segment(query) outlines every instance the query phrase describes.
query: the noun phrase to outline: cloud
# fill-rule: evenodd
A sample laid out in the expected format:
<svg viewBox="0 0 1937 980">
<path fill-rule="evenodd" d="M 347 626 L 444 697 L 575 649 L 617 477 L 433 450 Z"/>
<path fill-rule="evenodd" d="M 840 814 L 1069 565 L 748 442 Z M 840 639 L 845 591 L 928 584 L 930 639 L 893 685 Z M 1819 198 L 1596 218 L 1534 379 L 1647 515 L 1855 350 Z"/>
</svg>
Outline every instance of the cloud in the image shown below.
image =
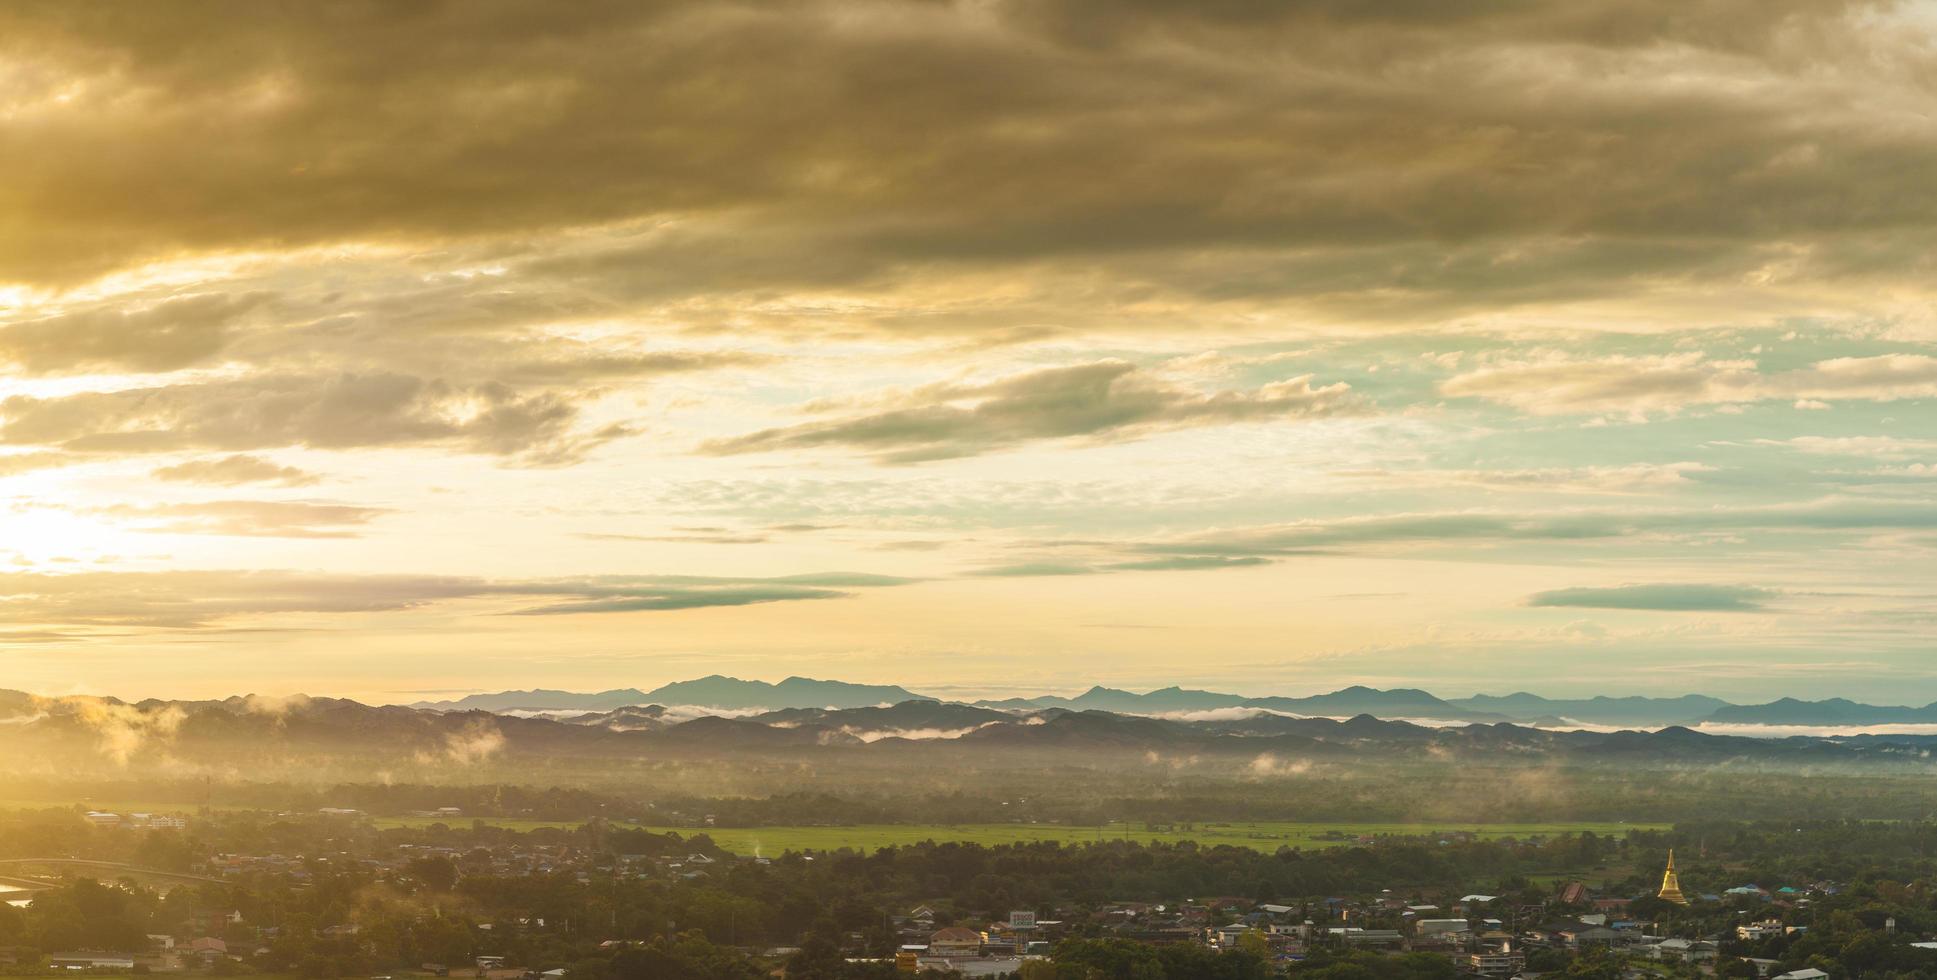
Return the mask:
<svg viewBox="0 0 1937 980">
<path fill-rule="evenodd" d="M 950 542 L 933 539 L 904 539 L 899 540 L 883 542 L 874 546 L 875 550 L 918 552 L 938 551 L 948 547 Z"/>
<path fill-rule="evenodd" d="M 1211 555 L 1186 555 L 1173 557 L 1149 559 L 1115 563 L 1103 566 L 1106 570 L 1121 571 L 1175 571 L 1208 570 L 1256 566 L 1270 563 L 1268 559 L 1255 556 L 1234 557 Z"/>
<path fill-rule="evenodd" d="M 1937 439 L 1909 439 L 1891 436 L 1797 436 L 1784 439 L 1757 439 L 1754 444 L 1786 448 L 1796 452 L 1815 455 L 1860 457 L 1891 461 L 1902 461 L 1929 456 L 1937 456 Z"/>
<path fill-rule="evenodd" d="M 1559 357 L 1494 364 L 1454 376 L 1440 385 L 1447 396 L 1481 398 L 1535 414 L 1604 411 L 1645 411 L 1681 408 L 1689 404 L 1754 400 L 1749 393 L 1759 378 L 1751 361 L 1711 361 L 1699 352 L 1649 357 L 1616 357 L 1586 360 Z"/>
<path fill-rule="evenodd" d="M 1539 607 L 1571 607 L 1630 610 L 1752 612 L 1765 610 L 1767 600 L 1778 594 L 1770 590 L 1746 586 L 1699 584 L 1640 584 L 1600 588 L 1586 587 L 1548 591 L 1535 594 L 1528 599 L 1528 605 Z"/>
<path fill-rule="evenodd" d="M 575 429 L 579 410 L 574 398 L 548 392 L 525 394 L 495 383 L 469 388 L 397 374 L 329 376 L 255 376 L 39 398 L 19 394 L 0 401 L 0 444 L 59 446 L 73 451 L 162 452 L 195 449 L 256 450 L 295 446 L 328 449 L 421 445 L 518 458 L 529 463 L 566 462 L 625 431 L 614 426 L 588 432 Z"/>
<path fill-rule="evenodd" d="M 148 745 L 171 740 L 187 716 L 181 707 L 171 704 L 148 708 L 92 696 L 71 696 L 59 698 L 33 698 L 36 708 L 50 714 L 56 713 L 69 716 L 96 735 L 98 747 L 103 754 L 116 764 L 125 766 L 135 754 Z"/>
<path fill-rule="evenodd" d="M 1771 400 L 1796 401 L 1799 407 L 1812 407 L 1838 400 L 1892 401 L 1937 396 L 1937 357 L 1908 353 L 1826 359 L 1804 368 L 1764 374 L 1751 360 L 1714 360 L 1699 351 L 1673 354 L 1580 359 L 1561 355 L 1494 363 L 1448 378 L 1439 388 L 1447 396 L 1485 399 L 1536 415 L 1618 412 L 1638 414 L 1676 411 L 1696 405 L 1727 405 Z"/>
<path fill-rule="evenodd" d="M 675 575 L 605 576 L 558 579 L 501 580 L 456 576 L 380 575 L 335 575 L 279 571 L 173 571 L 149 572 L 0 573 L 0 624 L 168 629 L 215 629 L 236 618 L 285 614 L 356 614 L 402 611 L 459 599 L 490 599 L 517 603 L 510 613 L 527 615 L 676 610 L 838 597 L 851 594 L 842 589 L 894 586 L 914 580 L 854 573 L 833 573 L 767 578 L 742 578 Z M 530 600 L 558 600 L 533 607 Z"/>
<path fill-rule="evenodd" d="M 995 725 L 1004 724 L 1004 722 L 987 722 L 979 725 L 951 728 L 865 729 L 850 725 L 843 726 L 837 730 L 839 734 L 858 739 L 863 742 L 870 743 L 890 738 L 924 741 L 957 739 L 972 732 Z"/>
<path fill-rule="evenodd" d="M 725 351 L 678 351 L 647 353 L 603 353 L 572 357 L 510 361 L 491 370 L 495 377 L 508 382 L 550 384 L 568 383 L 579 384 L 654 376 L 673 373 L 705 370 L 722 367 L 756 365 L 768 362 L 770 358 L 743 352 Z"/>
<path fill-rule="evenodd" d="M 910 584 L 920 581 L 914 578 L 863 573 L 839 572 L 809 573 L 777 577 L 766 581 L 799 585 L 842 587 L 881 587 Z M 736 580 L 721 579 L 720 581 L 764 581 L 742 579 Z"/>
<path fill-rule="evenodd" d="M 352 505 L 280 501 L 220 501 L 147 505 L 119 505 L 97 508 L 94 512 L 129 522 L 136 530 L 151 533 L 307 538 L 356 538 L 362 525 L 391 512 L 387 509 Z"/>
<path fill-rule="evenodd" d="M 1088 565 L 1046 562 L 1031 562 L 981 568 L 968 573 L 974 576 L 985 577 L 1038 577 L 1075 576 L 1095 574 L 1100 570 Z"/>
<path fill-rule="evenodd" d="M 1314 387 L 1309 376 L 1271 383 L 1253 391 L 1203 392 L 1173 384 L 1120 360 L 1038 370 L 987 383 L 942 383 L 882 397 L 886 409 L 843 419 L 764 430 L 706 444 L 705 451 L 726 454 L 824 447 L 849 448 L 869 452 L 882 462 L 905 463 L 975 455 L 1042 440 L 1084 437 L 1092 439 L 1127 438 L 1162 429 L 1277 419 L 1319 418 L 1365 411 L 1365 406 L 1343 383 Z"/>
<path fill-rule="evenodd" d="M 96 637 L 87 631 L 72 630 L 0 630 L 0 644 L 42 644 L 77 643 Z"/>
<path fill-rule="evenodd" d="M 1759 738 L 1788 738 L 1795 737 L 1818 738 L 1856 737 L 1862 735 L 1900 735 L 1937 736 L 1937 724 L 1923 723 L 1882 723 L 1840 726 L 1826 725 L 1776 725 L 1703 721 L 1689 727 L 1707 734 Z"/>
<path fill-rule="evenodd" d="M 118 625 L 163 628 L 200 628 L 235 617 L 284 613 L 358 613 L 401 610 L 431 602 L 472 596 L 487 587 L 480 580 L 406 576 L 335 576 L 263 571 L 173 571 L 169 572 L 87 572 L 67 574 L 22 573 L 0 574 L 0 621 L 11 623 L 46 623 L 93 626 Z"/>
<path fill-rule="evenodd" d="M 171 371 L 214 359 L 229 342 L 234 322 L 262 304 L 268 296 L 263 293 L 224 294 L 209 293 L 168 299 L 149 307 L 132 309 L 99 308 L 0 325 L 0 361 L 11 362 L 16 369 L 33 374 L 112 370 L 143 372 Z"/>
<path fill-rule="evenodd" d="M 1659 533 L 1695 534 L 1750 530 L 1834 532 L 1877 530 L 1925 530 L 1937 526 L 1937 506 L 1919 501 L 1828 498 L 1805 503 L 1686 509 L 1575 509 L 1533 513 L 1498 511 L 1473 511 L 1377 515 L 1228 529 L 1135 545 L 1147 553 L 1198 555 L 1284 555 L 1398 543 L 1437 544 L 1460 542 L 1544 541 L 1551 542 L 1582 541 Z"/>
<path fill-rule="evenodd" d="M 760 544 L 770 541 L 769 536 L 757 534 L 737 534 L 718 529 L 703 531 L 683 529 L 681 533 L 662 535 L 646 535 L 607 533 L 581 533 L 574 536 L 588 540 L 623 541 L 653 543 L 743 544 Z"/>
<path fill-rule="evenodd" d="M 0 6 L 7 49 L 0 143 L 0 475 L 77 526 L 37 528 L 0 561 L 145 568 L 269 545 L 184 537 L 177 559 L 133 553 L 146 531 L 337 536 L 330 568 L 386 570 L 422 547 L 402 516 L 330 501 L 177 503 L 194 484 L 255 489 L 350 473 L 401 508 L 431 479 L 455 506 L 435 518 L 448 540 L 525 542 L 583 531 L 678 539 L 684 551 L 839 554 L 880 544 L 916 568 L 1019 540 L 987 575 L 1236 568 L 1300 554 L 1438 549 L 1538 561 L 1696 537 L 1757 539 L 1720 557 L 1769 562 L 1878 531 L 1931 531 L 1915 467 L 1858 481 L 1739 445 L 1752 436 L 1921 431 L 1937 388 L 1937 188 L 1928 107 L 1937 54 L 1923 11 L 1882 0 L 1583 0 L 1567 4 L 1128 4 L 1075 0 L 806 0 L 784 4 L 475 1 L 467 4 L 86 9 L 48 2 Z M 860 581 L 535 579 L 564 568 L 514 546 L 491 549 L 455 580 L 407 576 L 357 587 L 272 571 L 253 583 L 129 580 L 82 594 L 39 580 L 0 594 L 6 615 L 81 616 L 85 627 L 444 605 L 558 616 L 819 600 L 867 589 Z M 1580 417 L 1678 413 L 1700 419 L 1582 439 Z M 842 521 L 854 531 L 792 542 L 770 524 Z M 1870 499 L 1754 506 L 1840 484 Z M 1067 467 L 1054 451 L 1150 438 Z M 1534 501 L 1557 494 L 1661 494 L 1649 511 L 1598 497 Z M 587 463 L 582 480 L 488 470 Z M 1832 577 L 1917 576 L 1919 567 L 1827 568 Z M 651 548 L 563 539 L 568 551 L 607 556 Z M 867 467 L 954 459 L 916 472 Z M 1100 541 L 1061 549 L 1028 538 Z"/>
<path fill-rule="evenodd" d="M 448 764 L 460 766 L 477 765 L 502 752 L 508 742 L 495 721 L 479 719 L 468 723 L 462 730 L 445 734 L 441 750 L 434 752 L 418 751 L 416 761 L 422 765 Z"/>
<path fill-rule="evenodd" d="M 154 478 L 166 481 L 195 483 L 219 486 L 233 486 L 252 483 L 269 483 L 285 487 L 298 487 L 314 484 L 321 479 L 317 475 L 296 467 L 279 465 L 263 458 L 242 453 L 224 457 L 189 460 L 178 464 L 157 468 L 151 474 Z"/>
<path fill-rule="evenodd" d="M 357 448 L 367 446 L 424 446 L 509 457 L 528 466 L 573 463 L 589 449 L 629 431 L 622 423 L 580 428 L 579 413 L 609 393 L 667 375 L 765 364 L 771 357 L 747 351 L 670 346 L 660 332 L 644 327 L 571 322 L 594 308 L 520 295 L 445 269 L 399 276 L 393 267 L 413 261 L 393 254 L 355 264 L 337 255 L 265 254 L 236 268 L 198 267 L 166 276 L 164 284 L 115 283 L 48 298 L 31 293 L 0 332 L 0 366 L 14 360 L 25 374 L 93 374 L 82 383 L 21 385 L 0 409 L 10 445 L 94 445 L 98 455 L 180 449 Z"/>
<path fill-rule="evenodd" d="M 1295 776 L 1308 773 L 1314 765 L 1309 759 L 1282 759 L 1271 753 L 1263 753 L 1252 760 L 1247 769 L 1253 776 L 1264 777 Z"/>
<path fill-rule="evenodd" d="M 86 461 L 90 457 L 80 454 L 41 451 L 43 452 L 23 452 L 0 454 L 0 477 L 12 476 L 44 469 L 57 468 L 72 465 Z"/>
<path fill-rule="evenodd" d="M 280 718 L 295 710 L 306 708 L 312 700 L 309 696 L 300 693 L 287 695 L 266 695 L 250 694 L 243 699 L 243 707 L 248 712 Z"/>
<path fill-rule="evenodd" d="M 1419 3 L 1369 14 L 1334 3 L 1118 9 L 1096 2 L 941 4 L 824 2 L 748 7 L 592 2 L 534 17 L 524 4 L 491 1 L 453 9 L 319 11 L 296 7 L 254 18 L 138 7 L 99 19 L 56 4 L 10 8 L 0 26 L 22 51 L 10 103 L 17 152 L 0 155 L 10 228 L 0 268 L 30 282 L 69 282 L 156 258 L 360 242 L 423 248 L 484 240 L 527 242 L 616 226 L 673 230 L 648 245 L 528 270 L 494 263 L 492 276 L 534 275 L 588 307 L 635 289 L 758 299 L 836 291 L 881 298 L 915 291 L 942 267 L 1052 274 L 1063 313 L 1098 305 L 1168 314 L 1154 299 L 1186 293 L 1227 301 L 1279 298 L 1350 313 L 1430 310 L 1441 315 L 1572 300 L 1710 301 L 1889 280 L 1914 292 L 1928 257 L 1932 148 L 1916 121 L 1931 57 L 1919 22 L 1884 3 L 1807 0 L 1588 1 L 1562 9 L 1521 3 L 1452 14 Z M 1060 323 L 1042 309 L 998 327 Z"/>
<path fill-rule="evenodd" d="M 1041 577 L 1074 576 L 1126 572 L 1192 571 L 1247 567 L 1269 564 L 1271 559 L 1256 556 L 1180 555 L 1178 556 L 1083 564 L 1055 562 L 1030 562 L 981 568 L 967 574 L 978 577 Z"/>
<path fill-rule="evenodd" d="M 1720 661 L 1708 660 L 1694 662 L 1682 661 L 1660 664 L 1637 664 L 1630 669 L 1643 673 L 1675 675 L 1697 675 L 1711 679 L 1719 673 L 1752 672 L 1775 676 L 1813 677 L 1844 677 L 1854 674 L 1901 671 L 1901 667 L 1878 661 L 1835 661 L 1789 662 L 1765 658 L 1753 660 Z"/>
<path fill-rule="evenodd" d="M 595 598 L 518 610 L 512 615 L 537 616 L 647 611 L 659 611 L 738 606 L 790 601 L 844 598 L 850 594 L 830 589 L 785 586 L 757 586 L 730 585 L 712 588 L 667 587 L 662 589 L 640 588 L 628 590 L 631 594 L 606 598 Z"/>
<path fill-rule="evenodd" d="M 655 535 L 595 532 L 582 533 L 575 535 L 583 539 L 658 543 L 739 544 L 762 544 L 773 540 L 772 534 L 808 533 L 832 529 L 834 525 L 792 523 L 766 526 L 761 532 L 736 531 L 730 528 L 714 526 L 693 526 L 672 528 L 673 533 Z"/>
<path fill-rule="evenodd" d="M 1338 471 L 1334 475 L 1351 480 L 1384 485 L 1442 490 L 1455 486 L 1507 491 L 1534 491 L 1546 493 L 1628 494 L 1658 492 L 1686 487 L 1696 483 L 1688 476 L 1715 471 L 1714 466 L 1685 460 L 1671 463 L 1640 463 L 1617 465 L 1507 469 L 1430 469 L 1408 470 L 1379 469 Z"/>
</svg>

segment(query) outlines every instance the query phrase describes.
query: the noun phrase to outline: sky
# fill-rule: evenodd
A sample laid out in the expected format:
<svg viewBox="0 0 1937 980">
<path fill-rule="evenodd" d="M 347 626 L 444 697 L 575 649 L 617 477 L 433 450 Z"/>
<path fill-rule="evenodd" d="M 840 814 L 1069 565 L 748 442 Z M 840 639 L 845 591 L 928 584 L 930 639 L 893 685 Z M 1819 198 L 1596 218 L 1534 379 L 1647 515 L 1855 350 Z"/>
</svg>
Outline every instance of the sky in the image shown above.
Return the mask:
<svg viewBox="0 0 1937 980">
<path fill-rule="evenodd" d="M 1440 692 L 1937 699 L 1937 14 L 1930 5 L 1828 0 L 1509 0 L 1491 4 L 1096 0 L 80 4 L 51 0 L 0 6 L 0 688 L 147 698 L 305 692 L 393 702 L 512 687 L 639 688 L 706 674 L 833 677 L 956 696 L 1171 686 L 1303 695 L 1357 683 Z"/>
</svg>

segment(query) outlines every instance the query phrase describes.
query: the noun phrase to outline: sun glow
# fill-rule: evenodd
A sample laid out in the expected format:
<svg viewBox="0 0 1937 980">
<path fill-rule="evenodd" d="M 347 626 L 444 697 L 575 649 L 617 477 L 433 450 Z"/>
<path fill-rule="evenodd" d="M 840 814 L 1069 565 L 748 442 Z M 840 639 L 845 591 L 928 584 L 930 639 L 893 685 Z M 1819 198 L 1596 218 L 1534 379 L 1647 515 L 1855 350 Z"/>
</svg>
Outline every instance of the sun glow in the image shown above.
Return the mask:
<svg viewBox="0 0 1937 980">
<path fill-rule="evenodd" d="M 17 566 L 48 566 L 51 571 L 63 565 L 88 564 L 109 559 L 125 551 L 129 543 L 122 531 L 92 516 L 37 505 L 21 498 L 13 498 L 0 509 L 0 561 Z"/>
</svg>

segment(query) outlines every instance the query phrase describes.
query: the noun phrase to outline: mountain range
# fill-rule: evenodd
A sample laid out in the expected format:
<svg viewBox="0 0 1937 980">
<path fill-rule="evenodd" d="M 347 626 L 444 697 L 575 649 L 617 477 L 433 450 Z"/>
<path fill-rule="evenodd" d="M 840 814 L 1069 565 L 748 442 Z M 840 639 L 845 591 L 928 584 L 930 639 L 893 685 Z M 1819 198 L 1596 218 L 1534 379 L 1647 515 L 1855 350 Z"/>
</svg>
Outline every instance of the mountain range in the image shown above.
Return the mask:
<svg viewBox="0 0 1937 980">
<path fill-rule="evenodd" d="M 573 758 L 604 772 L 633 771 L 626 766 L 723 762 L 775 766 L 844 762 L 877 769 L 909 765 L 931 772 L 980 765 L 1146 767 L 1171 760 L 1197 773 L 1268 774 L 1310 765 L 1474 762 L 1488 765 L 1777 766 L 1863 764 L 1928 767 L 1937 735 L 1751 738 L 1670 726 L 1654 731 L 1562 731 L 1506 722 L 1431 725 L 1362 714 L 1343 719 L 1248 711 L 1152 715 L 1058 706 L 1025 710 L 921 699 L 855 707 L 787 707 L 741 716 L 725 716 L 665 705 L 624 705 L 607 711 L 545 716 L 374 705 L 330 697 L 271 703 L 243 696 L 219 700 L 123 702 L 88 698 L 47 699 L 0 691 L 0 759 L 52 770 L 183 771 L 213 765 L 263 778 L 325 770 L 448 774 L 483 765 L 556 769 Z M 1418 702 L 1414 693 L 1335 691 L 1353 699 L 1381 695 L 1400 706 Z"/>
<path fill-rule="evenodd" d="M 643 691 L 513 691 L 418 706 L 373 705 L 337 698 L 141 700 L 81 697 L 51 698 L 0 690 L 0 770 L 19 772 L 233 771 L 264 779 L 336 772 L 453 773 L 484 765 L 614 773 L 731 759 L 739 767 L 814 770 L 824 758 L 878 772 L 912 764 L 934 773 L 988 765 L 1147 766 L 1163 760 L 1197 760 L 1242 775 L 1255 765 L 1361 764 L 1456 760 L 1509 765 L 1826 765 L 1857 762 L 1928 767 L 1937 741 L 1937 707 L 1877 706 L 1840 699 L 1737 705 L 1706 697 L 1551 699 L 1527 693 L 1447 699 L 1420 690 L 1355 687 L 1305 697 L 1247 696 L 1175 687 L 1140 693 L 1098 686 L 1078 695 L 968 702 L 924 697 L 901 687 L 798 678 L 772 683 L 714 676 Z"/>
<path fill-rule="evenodd" d="M 586 694 L 544 689 L 477 694 L 454 700 L 416 703 L 409 706 L 431 710 L 538 711 L 574 710 L 607 711 L 620 707 L 649 705 L 696 706 L 733 710 L 823 707 L 860 707 L 913 700 L 932 700 L 892 685 L 870 685 L 791 676 L 777 684 L 715 675 L 671 683 L 649 691 L 618 689 Z"/>
<path fill-rule="evenodd" d="M 1920 707 L 1872 705 L 1836 698 L 1813 702 L 1787 698 L 1763 704 L 1736 704 L 1709 696 L 1550 698 L 1524 692 L 1445 699 L 1418 689 L 1380 689 L 1358 686 L 1311 696 L 1248 696 L 1172 686 L 1141 693 L 1097 685 L 1074 697 L 1052 695 L 973 701 L 973 706 L 1009 712 L 1029 712 L 1052 708 L 1136 715 L 1179 717 L 1233 709 L 1335 718 L 1371 715 L 1378 718 L 1461 724 L 1524 723 L 1550 728 L 1585 727 L 1644 728 L 1705 724 L 1836 727 L 1937 722 L 1937 703 Z M 629 688 L 585 694 L 553 690 L 508 691 L 409 705 L 433 711 L 550 712 L 608 712 L 617 708 L 653 705 L 737 712 L 819 708 L 845 709 L 947 699 L 923 695 L 895 685 L 872 685 L 794 677 L 775 683 L 714 675 L 644 691 Z"/>
</svg>

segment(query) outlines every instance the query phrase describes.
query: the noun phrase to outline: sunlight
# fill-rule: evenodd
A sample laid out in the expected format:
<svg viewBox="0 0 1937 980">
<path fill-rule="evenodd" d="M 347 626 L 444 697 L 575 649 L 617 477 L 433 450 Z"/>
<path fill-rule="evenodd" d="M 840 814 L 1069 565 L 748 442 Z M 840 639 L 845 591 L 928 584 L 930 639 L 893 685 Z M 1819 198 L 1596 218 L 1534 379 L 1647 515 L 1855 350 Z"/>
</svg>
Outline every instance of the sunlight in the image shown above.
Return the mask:
<svg viewBox="0 0 1937 980">
<path fill-rule="evenodd" d="M 125 550 L 130 543 L 125 532 L 100 519 L 16 500 L 0 511 L 0 559 L 16 565 L 53 566 L 91 562 L 111 557 Z"/>
</svg>

